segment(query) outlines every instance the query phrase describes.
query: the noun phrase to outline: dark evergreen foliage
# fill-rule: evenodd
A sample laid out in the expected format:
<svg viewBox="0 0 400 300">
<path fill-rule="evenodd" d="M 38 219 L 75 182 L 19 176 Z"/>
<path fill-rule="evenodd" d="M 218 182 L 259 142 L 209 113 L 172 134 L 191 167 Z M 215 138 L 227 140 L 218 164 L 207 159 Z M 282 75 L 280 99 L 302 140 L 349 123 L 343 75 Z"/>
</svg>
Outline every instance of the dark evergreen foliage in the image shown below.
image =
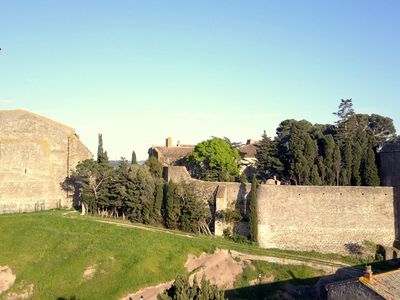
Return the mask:
<svg viewBox="0 0 400 300">
<path fill-rule="evenodd" d="M 340 120 L 334 125 L 312 124 L 304 120 L 298 121 L 291 119 L 282 121 L 277 129 L 277 136 L 273 141 L 263 134 L 261 143 L 257 150 L 257 176 L 262 182 L 276 175 L 281 180 L 294 184 L 309 185 L 380 185 L 376 156 L 378 147 L 383 143 L 394 139 L 395 131 L 392 119 L 373 114 L 371 115 L 355 114 L 351 99 L 342 100 L 338 112 L 333 114 L 338 116 Z"/>
<path fill-rule="evenodd" d="M 157 300 L 224 300 L 224 291 L 219 289 L 216 285 L 211 285 L 209 281 L 203 276 L 200 284 L 199 284 L 195 275 L 192 286 L 189 282 L 188 275 L 178 275 L 171 287 L 158 295 L 157 296 Z"/>
<path fill-rule="evenodd" d="M 257 180 L 255 176 L 254 175 L 252 181 L 251 185 L 251 189 L 248 202 L 249 202 L 249 224 L 250 238 L 253 242 L 257 242 L 258 236 L 258 229 L 257 202 Z"/>
</svg>

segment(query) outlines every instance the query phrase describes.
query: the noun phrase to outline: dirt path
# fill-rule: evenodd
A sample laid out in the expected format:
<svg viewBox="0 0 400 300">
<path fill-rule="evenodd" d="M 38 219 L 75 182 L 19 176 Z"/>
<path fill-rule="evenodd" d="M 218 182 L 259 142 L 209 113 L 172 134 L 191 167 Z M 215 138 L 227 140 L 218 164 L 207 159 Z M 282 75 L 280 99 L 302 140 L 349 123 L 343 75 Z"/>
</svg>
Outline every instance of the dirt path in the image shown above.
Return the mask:
<svg viewBox="0 0 400 300">
<path fill-rule="evenodd" d="M 305 261 L 293 259 L 275 257 L 269 256 L 255 255 L 238 252 L 239 251 L 230 250 L 231 255 L 235 258 L 239 258 L 241 260 L 247 260 L 249 261 L 256 260 L 287 265 L 303 265 L 322 270 L 328 274 L 333 274 L 339 269 L 345 267 L 349 267 L 349 265 L 335 262 L 336 263 L 332 263 L 326 262 L 320 263 L 312 261 Z"/>
<path fill-rule="evenodd" d="M 6 291 L 14 284 L 16 277 L 16 275 L 14 274 L 9 266 L 0 266 L 0 294 L 1 294 Z"/>
</svg>

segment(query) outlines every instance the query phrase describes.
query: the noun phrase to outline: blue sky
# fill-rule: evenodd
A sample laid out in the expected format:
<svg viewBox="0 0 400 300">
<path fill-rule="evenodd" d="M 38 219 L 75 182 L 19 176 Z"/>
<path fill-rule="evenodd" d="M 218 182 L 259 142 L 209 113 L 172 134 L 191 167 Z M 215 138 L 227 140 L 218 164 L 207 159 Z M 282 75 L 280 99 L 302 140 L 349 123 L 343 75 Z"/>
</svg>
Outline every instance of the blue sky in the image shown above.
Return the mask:
<svg viewBox="0 0 400 300">
<path fill-rule="evenodd" d="M 141 160 L 147 157 L 147 149 L 153 144 L 163 144 L 165 137 L 172 136 L 183 143 L 195 143 L 213 136 L 226 136 L 235 141 L 244 141 L 248 138 L 259 138 L 264 129 L 272 136 L 279 122 L 287 118 L 306 119 L 314 123 L 329 123 L 335 120 L 332 112 L 336 110 L 341 98 L 353 98 L 356 113 L 379 113 L 394 119 L 396 127 L 400 128 L 398 101 L 400 89 L 400 5 L 399 1 L 198 1 L 26 1 L 0 0 L 0 109 L 24 108 L 57 120 L 75 128 L 83 141 L 95 154 L 97 147 L 97 133 L 103 133 L 105 147 L 111 158 L 130 157 L 133 148 Z"/>
</svg>

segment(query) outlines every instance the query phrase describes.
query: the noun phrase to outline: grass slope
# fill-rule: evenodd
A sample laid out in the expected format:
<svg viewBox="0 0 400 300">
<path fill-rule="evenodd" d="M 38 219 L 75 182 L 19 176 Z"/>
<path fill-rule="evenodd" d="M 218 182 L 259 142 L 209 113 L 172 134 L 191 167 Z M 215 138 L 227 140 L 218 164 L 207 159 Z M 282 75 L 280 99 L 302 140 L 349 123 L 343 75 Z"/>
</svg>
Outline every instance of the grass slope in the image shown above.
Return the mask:
<svg viewBox="0 0 400 300">
<path fill-rule="evenodd" d="M 190 237 L 173 234 L 167 234 L 158 230 L 152 231 L 139 228 L 129 228 L 99 223 L 97 218 L 79 217 L 72 218 L 63 216 L 63 211 L 54 211 L 25 214 L 0 216 L 0 266 L 9 265 L 17 276 L 16 284 L 9 291 L 16 291 L 33 282 L 35 288 L 33 299 L 56 299 L 60 297 L 69 298 L 75 296 L 80 299 L 117 299 L 140 288 L 172 280 L 177 274 L 185 273 L 184 264 L 189 253 L 213 252 L 217 247 L 259 254 L 286 257 L 303 256 L 305 260 L 312 259 L 312 253 L 285 252 L 277 250 L 264 250 L 248 245 L 240 245 L 226 240 L 209 237 Z M 86 268 L 96 264 L 96 272 L 91 280 L 85 281 L 82 276 Z M 330 260 L 331 256 L 319 255 Z M 340 260 L 340 255 L 334 257 Z"/>
</svg>

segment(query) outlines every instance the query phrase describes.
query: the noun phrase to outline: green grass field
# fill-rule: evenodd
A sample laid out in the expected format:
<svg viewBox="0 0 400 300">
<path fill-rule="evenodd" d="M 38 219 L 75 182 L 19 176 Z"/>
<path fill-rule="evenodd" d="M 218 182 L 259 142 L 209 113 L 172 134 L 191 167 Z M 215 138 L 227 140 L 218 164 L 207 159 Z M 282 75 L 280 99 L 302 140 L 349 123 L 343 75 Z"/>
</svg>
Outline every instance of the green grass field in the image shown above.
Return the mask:
<svg viewBox="0 0 400 300">
<path fill-rule="evenodd" d="M 29 284 L 34 284 L 34 299 L 51 299 L 76 297 L 80 299 L 117 299 L 140 288 L 172 280 L 176 275 L 185 273 L 184 264 L 189 253 L 213 252 L 216 247 L 263 255 L 298 258 L 306 260 L 334 259 L 349 262 L 349 258 L 333 255 L 326 255 L 304 252 L 293 252 L 274 250 L 263 250 L 251 245 L 241 245 L 221 238 L 207 237 L 190 237 L 173 234 L 167 234 L 159 230 L 144 230 L 140 228 L 128 228 L 97 222 L 99 218 L 78 216 L 72 213 L 64 217 L 65 210 L 25 214 L 0 215 L 0 266 L 9 265 L 17 276 L 16 284 L 9 290 L 16 292 Z M 86 268 L 96 264 L 96 272 L 91 280 L 85 281 L 82 276 Z"/>
</svg>

